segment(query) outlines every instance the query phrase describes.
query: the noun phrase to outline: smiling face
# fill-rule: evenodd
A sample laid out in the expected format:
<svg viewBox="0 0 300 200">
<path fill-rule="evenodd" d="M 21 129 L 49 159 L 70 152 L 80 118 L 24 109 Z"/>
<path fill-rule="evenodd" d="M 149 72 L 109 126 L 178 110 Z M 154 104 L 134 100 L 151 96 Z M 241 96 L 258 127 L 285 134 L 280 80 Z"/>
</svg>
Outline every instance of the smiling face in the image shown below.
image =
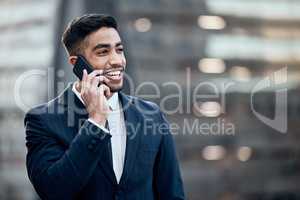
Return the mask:
<svg viewBox="0 0 300 200">
<path fill-rule="evenodd" d="M 124 70 L 126 65 L 126 61 L 125 56 L 123 50 L 123 46 L 121 42 L 121 39 L 116 29 L 108 27 L 103 27 L 88 35 L 84 40 L 84 47 L 82 53 L 84 56 L 93 67 L 94 69 L 103 70 L 108 80 L 104 83 L 110 88 L 111 92 L 116 92 L 122 89 L 123 85 L 123 78 Z M 74 58 L 74 56 L 70 56 L 71 61 L 69 62 L 74 63 L 76 59 L 72 61 Z"/>
</svg>

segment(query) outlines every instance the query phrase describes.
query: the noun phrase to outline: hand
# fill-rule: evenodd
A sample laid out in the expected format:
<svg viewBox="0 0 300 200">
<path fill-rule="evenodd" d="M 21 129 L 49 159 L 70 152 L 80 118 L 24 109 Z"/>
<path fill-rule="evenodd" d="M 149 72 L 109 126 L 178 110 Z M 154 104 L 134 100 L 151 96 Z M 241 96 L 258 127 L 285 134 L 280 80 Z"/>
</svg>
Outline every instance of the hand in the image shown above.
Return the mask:
<svg viewBox="0 0 300 200">
<path fill-rule="evenodd" d="M 105 126 L 107 116 L 110 111 L 110 109 L 108 105 L 107 98 L 111 96 L 112 95 L 110 91 L 109 87 L 104 84 L 102 84 L 98 87 L 99 83 L 101 83 L 107 78 L 101 75 L 103 71 L 101 70 L 95 70 L 89 74 L 88 75 L 86 70 L 84 70 L 83 73 L 83 77 L 81 83 L 81 91 L 80 93 L 83 100 L 86 106 L 86 108 L 90 118 L 97 123 L 101 125 Z M 99 75 L 101 76 L 96 76 Z"/>
</svg>

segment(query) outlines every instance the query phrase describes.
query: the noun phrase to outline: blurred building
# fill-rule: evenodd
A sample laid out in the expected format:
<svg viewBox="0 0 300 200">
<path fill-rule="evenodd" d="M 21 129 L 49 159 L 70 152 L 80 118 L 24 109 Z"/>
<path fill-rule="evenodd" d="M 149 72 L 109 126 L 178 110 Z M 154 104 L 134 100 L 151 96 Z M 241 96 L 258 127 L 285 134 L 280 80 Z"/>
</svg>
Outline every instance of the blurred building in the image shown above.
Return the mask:
<svg viewBox="0 0 300 200">
<path fill-rule="evenodd" d="M 55 11 L 57 7 L 57 1 L 49 0 L 38 1 L 36 0 L 28 0 L 24 1 L 18 0 L 2 0 L 0 3 L 0 68 L 1 95 L 0 102 L 0 200 L 22 200 L 35 199 L 36 196 L 28 179 L 25 164 L 25 157 L 26 153 L 24 127 L 23 123 L 24 113 L 31 106 L 44 102 L 48 99 L 48 86 L 53 89 L 52 84 L 47 81 L 51 74 L 51 66 L 54 47 L 53 43 L 54 39 L 54 33 Z"/>
<path fill-rule="evenodd" d="M 70 66 L 66 62 L 65 54 L 59 42 L 62 31 L 69 20 L 86 12 L 101 12 L 110 13 L 117 16 L 123 38 L 128 59 L 127 69 L 133 84 L 127 83 L 127 91 L 158 103 L 165 112 L 173 128 L 187 197 L 191 200 L 205 199 L 209 200 L 262 199 L 266 200 L 281 199 L 300 199 L 299 148 L 300 138 L 296 135 L 299 128 L 297 121 L 299 109 L 298 99 L 300 75 L 300 29 L 298 25 L 300 21 L 300 2 L 293 0 L 254 0 L 250 1 L 236 0 L 162 0 L 146 1 L 142 0 L 86 1 L 15 0 L 0 2 L 0 21 L 0 64 L 2 88 L 0 128 L 0 199 L 32 199 L 34 195 L 26 175 L 24 161 L 25 154 L 23 120 L 24 112 L 20 110 L 12 94 L 18 78 L 22 73 L 32 69 L 46 69 L 48 78 L 38 76 L 22 85 L 22 99 L 31 105 L 45 101 L 61 91 L 68 81 L 74 80 Z M 283 118 L 270 127 L 262 116 L 272 119 L 276 117 Z M 284 122 L 287 118 L 286 130 Z"/>
<path fill-rule="evenodd" d="M 299 181 L 299 141 L 297 120 L 299 105 L 296 100 L 299 92 L 300 30 L 297 25 L 300 19 L 298 10 L 300 5 L 299 1 L 287 0 L 274 1 L 264 0 L 243 1 L 239 0 L 192 0 L 180 1 L 176 0 L 142 1 L 131 0 L 129 1 L 118 1 L 116 5 L 124 31 L 127 36 L 132 62 L 128 67 L 132 68 L 134 80 L 137 86 L 146 81 L 157 83 L 160 90 L 160 98 L 151 98 L 169 113 L 168 118 L 174 124 L 178 152 L 181 163 L 186 192 L 189 199 L 300 199 L 298 187 Z M 288 128 L 285 134 L 264 124 L 253 111 L 269 118 L 282 117 L 278 124 L 279 128 L 284 129 L 285 109 L 287 113 Z M 158 94 L 153 86 L 143 87 L 141 94 Z M 256 94 L 254 90 L 263 79 L 267 79 L 263 87 Z M 165 99 L 182 91 L 182 103 L 176 97 Z M 202 124 L 207 124 L 199 129 L 190 126 L 197 124 L 197 120 Z M 203 95 L 195 100 L 187 97 L 194 94 Z M 191 132 L 186 129 L 185 120 L 189 122 Z M 166 82 L 175 82 L 180 84 L 180 88 Z M 285 103 L 285 91 L 288 97 Z M 174 112 L 178 106 L 182 108 Z M 234 130 L 232 135 L 231 124 Z M 178 131 L 176 124 L 180 126 Z"/>
</svg>

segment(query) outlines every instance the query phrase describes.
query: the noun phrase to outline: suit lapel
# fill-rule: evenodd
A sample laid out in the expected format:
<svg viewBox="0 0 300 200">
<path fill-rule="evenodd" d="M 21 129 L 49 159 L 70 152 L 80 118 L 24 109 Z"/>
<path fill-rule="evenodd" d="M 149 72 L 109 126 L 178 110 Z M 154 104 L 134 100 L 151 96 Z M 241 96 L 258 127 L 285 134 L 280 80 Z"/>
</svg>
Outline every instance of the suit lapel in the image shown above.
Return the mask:
<svg viewBox="0 0 300 200">
<path fill-rule="evenodd" d="M 102 157 L 99 162 L 100 163 L 98 163 L 100 167 L 101 167 L 104 172 L 115 186 L 117 183 L 117 181 L 113 170 L 113 166 L 112 166 L 109 153 L 111 153 L 112 152 L 108 150 L 109 146 L 107 144 L 107 147 L 105 151 L 103 152 Z"/>
<path fill-rule="evenodd" d="M 141 134 L 139 134 L 140 131 L 142 127 L 142 117 L 141 115 L 134 104 L 134 100 L 121 92 L 119 92 L 120 102 L 121 100 L 122 107 L 124 114 L 126 130 L 127 137 L 126 138 L 126 146 L 125 159 L 123 171 L 120 181 L 120 184 L 125 184 L 125 183 L 129 176 L 133 168 L 137 155 Z"/>
</svg>

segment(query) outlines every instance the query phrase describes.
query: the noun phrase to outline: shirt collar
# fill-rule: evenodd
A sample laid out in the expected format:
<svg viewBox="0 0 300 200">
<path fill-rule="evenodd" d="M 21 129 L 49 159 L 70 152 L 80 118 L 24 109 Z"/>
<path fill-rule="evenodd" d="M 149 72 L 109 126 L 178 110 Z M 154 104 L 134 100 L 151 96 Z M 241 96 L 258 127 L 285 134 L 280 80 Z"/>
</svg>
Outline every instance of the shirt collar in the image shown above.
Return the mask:
<svg viewBox="0 0 300 200">
<path fill-rule="evenodd" d="M 112 110 L 115 110 L 119 108 L 119 103 L 118 94 L 116 91 L 108 100 L 108 104 Z M 74 82 L 72 88 L 72 90 L 82 103 L 85 105 L 85 104 L 82 98 L 81 97 L 80 93 L 78 92 L 75 86 L 77 83 L 78 85 L 78 82 Z"/>
</svg>

